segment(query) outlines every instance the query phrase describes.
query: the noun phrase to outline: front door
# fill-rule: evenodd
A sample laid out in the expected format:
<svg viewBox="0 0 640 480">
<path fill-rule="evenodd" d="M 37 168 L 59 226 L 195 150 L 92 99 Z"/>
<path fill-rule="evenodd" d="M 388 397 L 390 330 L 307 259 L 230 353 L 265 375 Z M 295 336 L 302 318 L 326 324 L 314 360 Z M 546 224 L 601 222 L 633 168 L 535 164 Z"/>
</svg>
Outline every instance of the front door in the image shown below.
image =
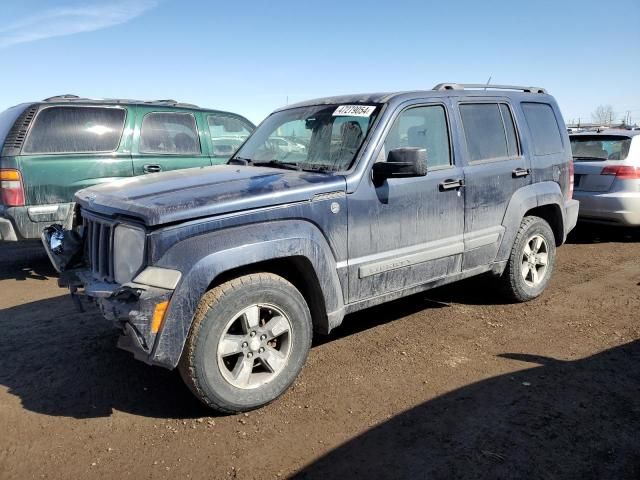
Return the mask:
<svg viewBox="0 0 640 480">
<path fill-rule="evenodd" d="M 349 289 L 349 301 L 354 302 L 418 285 L 458 272 L 463 251 L 464 204 L 463 171 L 455 162 L 451 141 L 449 115 L 445 103 L 410 105 L 399 113 L 376 155 L 377 161 L 386 161 L 389 150 L 404 147 L 424 148 L 427 152 L 427 174 L 421 177 L 393 178 L 376 185 L 370 177 L 363 180 L 356 192 L 349 196 L 348 265 Z"/>
<path fill-rule="evenodd" d="M 132 155 L 134 175 L 138 175 L 193 167 L 210 166 L 211 161 L 201 142 L 197 120 L 195 112 L 174 110 L 163 110 L 151 106 L 147 107 L 138 105 L 136 109 L 136 130 L 134 134 Z"/>
</svg>

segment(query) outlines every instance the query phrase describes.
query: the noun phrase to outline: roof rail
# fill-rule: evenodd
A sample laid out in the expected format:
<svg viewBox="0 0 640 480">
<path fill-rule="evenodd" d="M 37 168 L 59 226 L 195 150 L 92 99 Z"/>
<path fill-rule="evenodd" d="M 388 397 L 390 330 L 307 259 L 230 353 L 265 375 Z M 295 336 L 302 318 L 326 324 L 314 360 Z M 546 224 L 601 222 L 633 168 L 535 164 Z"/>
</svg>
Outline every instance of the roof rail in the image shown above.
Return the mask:
<svg viewBox="0 0 640 480">
<path fill-rule="evenodd" d="M 46 102 L 50 101 L 67 100 L 75 100 L 80 98 L 79 96 L 71 94 L 62 94 L 64 95 L 59 95 L 46 98 L 41 101 Z"/>
<path fill-rule="evenodd" d="M 487 90 L 487 89 L 498 90 L 515 90 L 530 93 L 536 93 L 545 94 L 547 93 L 545 89 L 540 87 L 503 85 L 487 84 L 469 84 L 447 83 L 440 83 L 433 88 L 433 90 L 441 91 L 448 90 L 482 89 Z"/>
<path fill-rule="evenodd" d="M 146 101 L 143 103 L 152 104 L 163 104 L 188 108 L 200 108 L 199 106 L 194 104 L 181 102 L 171 99 L 161 99 L 157 100 L 154 100 Z"/>
</svg>

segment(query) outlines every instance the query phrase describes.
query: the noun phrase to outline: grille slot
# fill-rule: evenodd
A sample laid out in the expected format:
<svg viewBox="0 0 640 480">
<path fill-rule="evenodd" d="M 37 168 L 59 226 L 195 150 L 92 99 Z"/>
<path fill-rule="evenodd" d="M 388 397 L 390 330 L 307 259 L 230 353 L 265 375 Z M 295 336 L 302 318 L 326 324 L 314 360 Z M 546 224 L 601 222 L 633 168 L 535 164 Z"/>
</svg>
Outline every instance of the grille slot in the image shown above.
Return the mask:
<svg viewBox="0 0 640 480">
<path fill-rule="evenodd" d="M 101 281 L 110 282 L 114 282 L 113 261 L 112 251 L 113 249 L 113 238 L 114 226 L 111 222 L 93 217 L 83 216 L 83 223 L 86 234 L 85 241 L 86 257 L 89 262 L 92 273 L 95 278 Z"/>
</svg>

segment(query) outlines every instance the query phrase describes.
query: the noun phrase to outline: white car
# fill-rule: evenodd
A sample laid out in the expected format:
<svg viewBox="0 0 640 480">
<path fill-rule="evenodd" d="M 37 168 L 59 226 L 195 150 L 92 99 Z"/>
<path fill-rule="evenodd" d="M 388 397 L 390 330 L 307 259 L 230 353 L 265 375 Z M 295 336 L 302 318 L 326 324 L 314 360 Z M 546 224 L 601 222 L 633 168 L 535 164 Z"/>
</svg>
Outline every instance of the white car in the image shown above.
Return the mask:
<svg viewBox="0 0 640 480">
<path fill-rule="evenodd" d="M 287 153 L 297 153 L 306 151 L 306 147 L 303 143 L 295 142 L 286 138 L 273 136 L 268 139 L 274 149 L 280 152 Z"/>
<path fill-rule="evenodd" d="M 579 220 L 625 226 L 640 226 L 640 131 L 630 130 L 607 130 L 600 132 L 587 132 L 570 135 L 574 167 L 574 198 L 580 201 Z"/>
</svg>

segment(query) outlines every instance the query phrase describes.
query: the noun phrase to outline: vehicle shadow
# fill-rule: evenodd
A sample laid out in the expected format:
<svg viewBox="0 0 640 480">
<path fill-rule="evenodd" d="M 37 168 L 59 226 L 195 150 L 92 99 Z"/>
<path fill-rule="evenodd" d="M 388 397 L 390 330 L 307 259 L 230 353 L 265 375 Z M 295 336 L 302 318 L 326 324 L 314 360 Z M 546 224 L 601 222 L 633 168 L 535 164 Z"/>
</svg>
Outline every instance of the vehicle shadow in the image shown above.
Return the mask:
<svg viewBox="0 0 640 480">
<path fill-rule="evenodd" d="M 575 361 L 562 361 L 530 355 L 507 353 L 499 357 L 521 361 L 523 370 L 481 381 L 436 398 L 398 415 L 352 439 L 301 470 L 294 478 L 397 478 L 448 479 L 453 478 L 556 479 L 640 478 L 640 401 L 638 395 L 640 380 L 640 340 Z"/>
<path fill-rule="evenodd" d="M 344 319 L 341 325 L 332 330 L 330 335 L 315 335 L 313 341 L 313 347 L 318 346 L 359 333 L 364 331 L 416 313 L 425 309 L 438 308 L 443 308 L 448 305 L 426 298 L 424 292 L 396 300 L 347 315 Z"/>
<path fill-rule="evenodd" d="M 27 242 L 4 242 L 0 241 L 0 280 L 14 279 L 18 281 L 23 281 L 27 279 L 45 280 L 50 277 L 57 276 L 57 274 L 45 252 L 43 246 L 38 242 L 33 241 Z"/>
<path fill-rule="evenodd" d="M 79 418 L 109 417 L 114 409 L 143 416 L 165 418 L 195 418 L 212 414 L 188 390 L 176 372 L 149 366 L 134 359 L 132 355 L 115 347 L 119 333 L 112 323 L 105 320 L 95 307 L 85 304 L 86 313 L 78 313 L 68 294 L 0 310 L 0 359 L 0 384 L 7 387 L 9 393 L 18 397 L 24 408 L 41 414 Z"/>
<path fill-rule="evenodd" d="M 358 333 L 371 328 L 411 315 L 426 309 L 445 308 L 452 303 L 457 303 L 471 305 L 505 305 L 511 303 L 500 290 L 495 278 L 489 275 L 482 275 L 429 290 L 353 313 L 346 316 L 340 326 L 331 331 L 330 335 L 316 335 L 313 345 L 317 346 Z"/>
<path fill-rule="evenodd" d="M 615 243 L 640 242 L 640 227 L 635 228 L 600 225 L 598 224 L 579 223 L 569 235 L 566 243 L 573 244 Z"/>
<path fill-rule="evenodd" d="M 132 355 L 115 347 L 119 332 L 110 322 L 106 321 L 95 307 L 84 301 L 86 312 L 78 313 L 68 294 L 37 301 L 0 310 L 0 324 L 3 334 L 0 338 L 0 357 L 8 360 L 0 363 L 0 384 L 6 386 L 11 394 L 19 397 L 24 408 L 42 414 L 78 418 L 109 417 L 114 409 L 152 418 L 195 418 L 213 415 L 212 411 L 203 406 L 188 390 L 176 372 L 149 366 L 134 359 Z M 428 308 L 443 308 L 447 305 L 426 298 L 422 293 L 348 316 L 340 327 L 327 336 L 316 336 L 314 347 L 339 339 L 412 314 Z"/>
</svg>

